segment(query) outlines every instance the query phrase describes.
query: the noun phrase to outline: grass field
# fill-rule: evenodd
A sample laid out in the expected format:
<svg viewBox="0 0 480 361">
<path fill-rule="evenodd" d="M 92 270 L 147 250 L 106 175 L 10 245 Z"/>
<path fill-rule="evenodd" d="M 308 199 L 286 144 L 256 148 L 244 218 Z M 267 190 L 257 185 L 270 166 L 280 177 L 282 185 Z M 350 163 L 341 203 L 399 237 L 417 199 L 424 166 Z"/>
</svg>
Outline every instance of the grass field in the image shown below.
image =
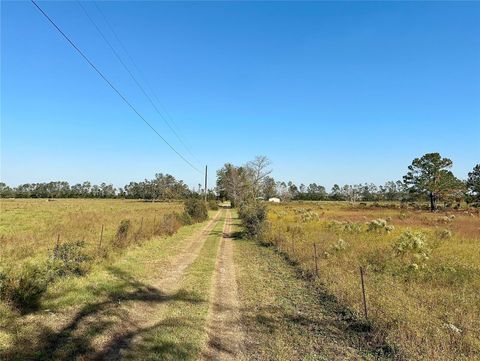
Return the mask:
<svg viewBox="0 0 480 361">
<path fill-rule="evenodd" d="M 270 205 L 267 230 L 263 241 L 273 245 L 290 259 L 298 264 L 305 274 L 315 276 L 316 272 L 314 243 L 317 250 L 318 277 L 314 281 L 337 298 L 339 303 L 353 311 L 358 319 L 364 317 L 359 270 L 360 266 L 364 268 L 368 317 L 364 327 L 372 327 L 373 342 L 386 343 L 393 357 L 423 360 L 444 360 L 477 359 L 480 353 L 480 217 L 471 211 L 459 211 L 444 213 L 433 213 L 397 207 L 383 208 L 365 205 L 359 206 L 329 202 L 323 203 L 309 203 Z"/>
<path fill-rule="evenodd" d="M 59 237 L 60 242 L 84 240 L 89 248 L 95 253 L 99 245 L 103 224 L 103 246 L 109 246 L 122 220 L 130 220 L 132 230 L 141 231 L 143 238 L 153 235 L 154 218 L 157 225 L 161 222 L 165 214 L 183 211 L 183 203 L 146 202 L 131 200 L 71 199 L 59 199 L 51 201 L 44 199 L 0 199 L 0 260 L 1 264 L 18 262 L 27 258 L 37 257 L 43 255 L 54 247 Z"/>
</svg>

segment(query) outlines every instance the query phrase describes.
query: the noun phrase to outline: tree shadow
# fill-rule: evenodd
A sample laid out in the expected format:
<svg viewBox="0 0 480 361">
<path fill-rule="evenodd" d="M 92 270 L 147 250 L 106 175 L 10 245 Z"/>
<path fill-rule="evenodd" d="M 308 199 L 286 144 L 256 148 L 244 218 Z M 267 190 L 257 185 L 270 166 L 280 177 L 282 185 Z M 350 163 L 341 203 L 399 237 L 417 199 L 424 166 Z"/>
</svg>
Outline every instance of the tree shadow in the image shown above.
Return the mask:
<svg viewBox="0 0 480 361">
<path fill-rule="evenodd" d="M 127 309 L 123 306 L 129 302 L 137 302 L 148 310 L 148 306 L 177 301 L 192 303 L 205 302 L 198 294 L 181 290 L 173 294 L 165 294 L 162 290 L 143 283 L 118 268 L 111 267 L 107 269 L 116 281 L 120 281 L 120 286 L 112 290 L 92 287 L 87 291 L 92 293 L 102 301 L 85 304 L 60 329 L 43 324 L 36 325 L 36 334 L 20 334 L 9 349 L 0 351 L 0 360 L 72 360 L 85 359 L 90 360 L 121 359 L 121 353 L 130 347 L 132 341 L 136 336 L 146 335 L 154 329 L 172 327 L 180 327 L 188 321 L 179 319 L 163 321 L 148 327 L 137 325 L 131 321 Z M 167 343 L 155 345 L 157 353 L 165 353 L 167 359 L 172 354 L 188 353 L 191 346 L 187 343 Z M 98 336 L 109 335 L 110 341 L 98 348 Z M 12 324 L 9 333 L 14 334 L 16 325 Z M 37 319 L 42 320 L 42 316 Z"/>
</svg>

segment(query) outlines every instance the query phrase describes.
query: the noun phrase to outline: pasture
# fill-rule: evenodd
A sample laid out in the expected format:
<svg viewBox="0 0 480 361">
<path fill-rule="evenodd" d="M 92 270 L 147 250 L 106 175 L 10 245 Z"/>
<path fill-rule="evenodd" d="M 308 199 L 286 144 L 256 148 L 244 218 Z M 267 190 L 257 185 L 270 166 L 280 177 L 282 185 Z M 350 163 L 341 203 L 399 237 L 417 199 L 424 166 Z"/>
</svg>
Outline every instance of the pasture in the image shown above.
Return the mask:
<svg viewBox="0 0 480 361">
<path fill-rule="evenodd" d="M 393 204 L 382 206 L 370 204 L 352 205 L 345 202 L 304 202 L 269 205 L 268 220 L 262 240 L 273 245 L 318 285 L 323 288 L 352 313 L 353 318 L 361 321 L 355 327 L 360 330 L 368 330 L 371 334 L 371 342 L 385 345 L 385 353 L 401 358 L 424 360 L 440 359 L 445 360 L 474 359 L 480 354 L 480 219 L 478 211 L 464 210 L 433 213 L 420 210 L 405 208 Z M 359 268 L 364 269 L 367 315 L 365 315 Z"/>
<path fill-rule="evenodd" d="M 122 220 L 129 220 L 132 228 L 136 233 L 137 238 L 152 236 L 154 230 L 154 226 L 158 226 L 166 214 L 183 212 L 183 204 L 179 202 L 147 202 L 132 200 L 108 199 L 56 199 L 52 201 L 44 199 L 0 199 L 1 210 L 0 215 L 0 261 L 1 265 L 10 264 L 18 264 L 27 259 L 43 256 L 59 242 L 84 240 L 90 252 L 97 252 L 99 247 L 109 247 L 115 235 Z M 102 237 L 102 245 L 99 244 Z"/>
</svg>

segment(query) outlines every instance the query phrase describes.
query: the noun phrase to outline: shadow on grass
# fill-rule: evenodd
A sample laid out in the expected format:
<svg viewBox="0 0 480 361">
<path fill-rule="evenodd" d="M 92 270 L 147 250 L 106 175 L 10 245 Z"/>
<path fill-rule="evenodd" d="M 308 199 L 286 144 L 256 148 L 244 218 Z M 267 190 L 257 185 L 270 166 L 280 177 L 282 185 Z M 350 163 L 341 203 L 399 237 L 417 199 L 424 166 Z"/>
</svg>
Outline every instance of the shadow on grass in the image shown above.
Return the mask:
<svg viewBox="0 0 480 361">
<path fill-rule="evenodd" d="M 118 268 L 111 267 L 107 269 L 119 284 L 112 289 L 90 287 L 87 291 L 93 293 L 101 301 L 84 305 L 61 328 L 49 326 L 41 323 L 37 325 L 35 334 L 20 334 L 9 349 L 0 351 L 0 360 L 84 360 L 122 359 L 122 353 L 130 348 L 132 340 L 139 336 L 147 336 L 155 330 L 167 328 L 184 327 L 189 323 L 187 319 L 168 319 L 147 327 L 149 306 L 176 301 L 195 303 L 205 302 L 196 294 L 181 290 L 172 295 L 165 294 L 160 289 L 149 286 L 137 280 Z M 155 344 L 153 351 L 159 359 L 178 359 L 172 355 L 190 355 L 192 346 L 186 342 L 175 343 L 166 341 Z M 131 301 L 136 301 L 147 312 L 144 316 L 147 322 L 140 320 L 132 320 L 124 304 Z M 96 345 L 101 337 L 107 335 L 109 340 L 100 346 Z M 16 325 L 12 324 L 9 334 L 16 334 Z"/>
</svg>

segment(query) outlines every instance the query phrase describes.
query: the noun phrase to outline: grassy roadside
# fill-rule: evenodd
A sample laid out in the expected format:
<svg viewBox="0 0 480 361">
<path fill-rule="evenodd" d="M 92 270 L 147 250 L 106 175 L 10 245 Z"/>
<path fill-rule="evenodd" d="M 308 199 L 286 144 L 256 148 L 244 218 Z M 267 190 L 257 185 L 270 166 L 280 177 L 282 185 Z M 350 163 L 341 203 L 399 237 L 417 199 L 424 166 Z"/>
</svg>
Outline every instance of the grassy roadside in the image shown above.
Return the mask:
<svg viewBox="0 0 480 361">
<path fill-rule="evenodd" d="M 244 332 L 246 336 L 245 354 L 248 360 L 372 360 L 378 358 L 374 352 L 365 347 L 366 343 L 361 332 L 354 331 L 351 327 L 351 323 L 347 322 L 349 315 L 345 310 L 340 309 L 333 298 L 314 288 L 310 282 L 302 277 L 294 266 L 290 265 L 283 257 L 271 248 L 263 246 L 256 242 L 244 239 L 239 236 L 235 241 L 235 262 L 240 301 L 242 307 Z M 240 230 L 237 219 L 236 231 Z"/>
<path fill-rule="evenodd" d="M 111 262 L 96 264 L 86 276 L 77 278 L 69 277 L 61 280 L 52 285 L 43 296 L 39 311 L 26 315 L 21 315 L 0 303 L 0 359 L 52 359 L 59 353 L 63 359 L 67 355 L 75 355 L 76 352 L 83 353 L 91 349 L 95 338 L 108 327 L 111 328 L 122 318 L 117 306 L 124 302 L 146 299 L 155 302 L 165 302 L 161 295 L 156 295 L 147 284 L 166 268 L 170 258 L 184 248 L 189 236 L 203 227 L 206 223 L 183 227 L 172 237 L 153 238 L 140 245 L 129 248 L 120 256 Z M 24 348 L 27 343 L 31 348 Z M 80 325 L 86 323 L 86 327 Z"/>
</svg>

